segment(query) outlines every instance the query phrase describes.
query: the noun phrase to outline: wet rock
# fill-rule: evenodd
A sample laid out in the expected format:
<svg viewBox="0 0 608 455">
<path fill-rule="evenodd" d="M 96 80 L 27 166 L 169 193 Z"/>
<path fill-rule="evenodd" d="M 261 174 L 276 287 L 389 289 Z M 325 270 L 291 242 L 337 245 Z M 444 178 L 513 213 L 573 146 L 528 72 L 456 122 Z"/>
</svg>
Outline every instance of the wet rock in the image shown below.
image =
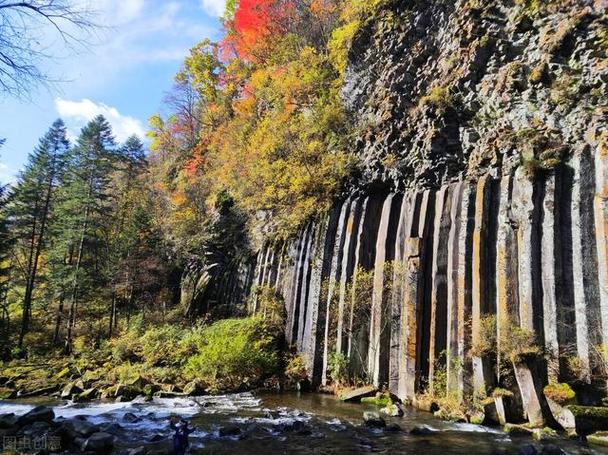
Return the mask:
<svg viewBox="0 0 608 455">
<path fill-rule="evenodd" d="M 523 425 L 513 424 L 507 423 L 507 424 L 503 426 L 503 431 L 504 431 L 509 434 L 516 435 L 521 435 L 532 436 L 533 434 L 533 429 L 527 426 Z"/>
<path fill-rule="evenodd" d="M 435 433 L 436 433 L 436 431 L 429 427 L 425 425 L 419 425 L 421 426 L 417 426 L 413 427 L 410 431 L 410 434 L 418 436 L 422 436 L 431 435 Z"/>
<path fill-rule="evenodd" d="M 568 406 L 562 410 L 559 423 L 567 429 L 569 429 L 573 422 L 577 434 L 580 436 L 585 436 L 600 431 L 608 431 L 608 407 L 574 406 Z"/>
<path fill-rule="evenodd" d="M 166 439 L 166 437 L 164 435 L 160 434 L 156 434 L 150 438 L 149 441 L 150 442 L 158 442 Z"/>
<path fill-rule="evenodd" d="M 70 383 L 65 386 L 60 395 L 61 399 L 68 399 L 72 398 L 73 395 L 79 394 L 83 392 L 83 390 L 74 383 Z"/>
<path fill-rule="evenodd" d="M 385 421 L 378 412 L 374 412 L 366 411 L 363 415 L 364 422 L 366 426 L 374 428 L 383 428 L 387 425 Z"/>
<path fill-rule="evenodd" d="M 540 451 L 540 455 L 566 455 L 566 452 L 557 446 L 552 444 L 548 444 L 550 445 L 543 445 Z"/>
<path fill-rule="evenodd" d="M 0 429 L 9 429 L 15 426 L 17 422 L 18 418 L 14 413 L 9 413 L 7 414 L 1 414 L 0 417 Z"/>
<path fill-rule="evenodd" d="M 378 389 L 374 386 L 366 386 L 355 389 L 342 392 L 339 396 L 339 399 L 346 402 L 353 402 L 360 401 L 364 397 L 376 396 L 375 395 Z"/>
<path fill-rule="evenodd" d="M 392 424 L 387 425 L 385 429 L 385 431 L 390 432 L 398 432 L 402 431 L 402 430 L 401 426 L 395 423 L 390 423 Z"/>
<path fill-rule="evenodd" d="M 173 391 L 165 391 L 161 390 L 153 394 L 155 397 L 164 398 L 174 398 L 185 397 L 184 393 Z"/>
<path fill-rule="evenodd" d="M 80 420 L 71 420 L 63 423 L 60 430 L 68 434 L 73 438 L 78 437 L 82 437 L 86 438 L 95 433 L 100 432 L 100 428 L 98 426 L 86 421 Z"/>
<path fill-rule="evenodd" d="M 100 428 L 101 432 L 107 433 L 115 435 L 119 433 L 123 430 L 123 428 L 120 424 L 113 422 L 101 426 Z"/>
<path fill-rule="evenodd" d="M 538 455 L 538 451 L 534 445 L 530 444 L 526 444 L 526 445 L 520 447 L 519 454 L 522 455 Z"/>
<path fill-rule="evenodd" d="M 147 453 L 149 453 L 145 447 L 141 446 L 139 447 L 133 448 L 128 450 L 126 454 L 127 455 L 143 455 Z"/>
<path fill-rule="evenodd" d="M 235 436 L 239 436 L 242 432 L 240 428 L 234 425 L 230 425 L 228 426 L 224 426 L 219 428 L 219 436 L 222 437 Z"/>
<path fill-rule="evenodd" d="M 202 395 L 206 392 L 205 391 L 201 384 L 198 383 L 198 381 L 193 381 L 185 385 L 183 392 L 183 393 L 188 396 L 195 396 Z"/>
<path fill-rule="evenodd" d="M 53 410 L 45 406 L 37 406 L 25 414 L 19 417 L 16 424 L 19 426 L 24 426 L 38 421 L 51 423 L 56 415 Z"/>
<path fill-rule="evenodd" d="M 391 404 L 381 409 L 380 412 L 388 416 L 393 417 L 400 417 L 404 415 L 403 411 L 400 407 L 395 404 Z"/>
<path fill-rule="evenodd" d="M 113 395 L 117 398 L 121 398 L 121 400 L 116 401 L 129 401 L 141 394 L 141 390 L 131 385 L 122 384 L 118 384 Z"/>
<path fill-rule="evenodd" d="M 142 419 L 133 413 L 129 412 L 128 412 L 126 413 L 125 413 L 122 419 L 124 421 L 129 423 L 133 423 L 137 422 L 141 420 Z"/>
<path fill-rule="evenodd" d="M 22 428 L 19 432 L 20 435 L 31 436 L 38 436 L 42 435 L 47 434 L 51 431 L 52 427 L 51 423 L 45 422 L 35 422 Z"/>
<path fill-rule="evenodd" d="M 75 401 L 81 402 L 84 401 L 89 401 L 93 399 L 97 396 L 98 392 L 98 390 L 94 387 L 92 387 L 85 390 L 81 393 L 79 394 L 74 397 Z"/>
<path fill-rule="evenodd" d="M 114 438 L 111 434 L 100 432 L 98 432 L 93 434 L 87 439 L 83 445 L 83 450 L 103 454 L 110 454 L 114 446 Z"/>
</svg>

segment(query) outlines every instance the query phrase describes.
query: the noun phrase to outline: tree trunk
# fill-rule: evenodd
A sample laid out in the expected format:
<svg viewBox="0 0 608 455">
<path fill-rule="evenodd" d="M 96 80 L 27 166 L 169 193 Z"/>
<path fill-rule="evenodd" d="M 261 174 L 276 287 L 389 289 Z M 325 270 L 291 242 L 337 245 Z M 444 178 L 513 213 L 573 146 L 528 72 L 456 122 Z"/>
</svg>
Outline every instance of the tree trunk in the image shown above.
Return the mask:
<svg viewBox="0 0 608 455">
<path fill-rule="evenodd" d="M 77 256 L 70 298 L 70 306 L 67 324 L 67 329 L 64 350 L 67 355 L 71 352 L 72 344 L 73 329 L 75 324 L 78 286 L 79 273 L 82 261 L 85 239 L 88 226 L 90 210 L 90 200 L 93 189 L 93 172 L 91 171 L 84 214 L 83 226 L 82 229 L 79 243 Z"/>
<path fill-rule="evenodd" d="M 64 308 L 64 297 L 63 292 L 60 298 L 57 312 L 54 333 L 53 340 L 53 344 L 57 345 L 59 343 L 60 333 L 60 329 Z"/>
<path fill-rule="evenodd" d="M 113 291 L 112 296 L 110 312 L 110 317 L 108 334 L 108 338 L 112 338 L 113 332 L 114 326 L 115 328 L 116 307 L 116 293 L 114 292 Z"/>
<path fill-rule="evenodd" d="M 19 347 L 22 347 L 23 340 L 25 335 L 29 329 L 29 323 L 31 319 L 31 313 L 32 299 L 35 283 L 38 267 L 39 260 L 42 249 L 49 211 L 53 187 L 54 174 L 52 174 L 48 182 L 46 194 L 40 222 L 40 227 L 36 241 L 32 238 L 28 276 L 23 306 L 23 311 L 22 328 L 19 339 Z M 36 229 L 36 221 L 35 219 L 33 230 L 34 237 Z M 33 251 L 33 260 L 32 256 Z"/>
</svg>

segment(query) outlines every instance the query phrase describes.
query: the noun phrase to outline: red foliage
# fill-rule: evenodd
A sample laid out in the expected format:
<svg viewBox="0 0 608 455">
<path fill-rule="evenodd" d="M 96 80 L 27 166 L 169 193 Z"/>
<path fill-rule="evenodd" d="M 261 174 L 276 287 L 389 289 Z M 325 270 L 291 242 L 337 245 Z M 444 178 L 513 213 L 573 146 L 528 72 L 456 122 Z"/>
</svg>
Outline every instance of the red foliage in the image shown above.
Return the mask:
<svg viewBox="0 0 608 455">
<path fill-rule="evenodd" d="M 227 34 L 223 47 L 233 48 L 242 59 L 252 59 L 255 50 L 266 46 L 272 38 L 285 33 L 288 21 L 295 8 L 293 0 L 241 0 L 236 10 L 232 24 L 232 31 Z"/>
</svg>

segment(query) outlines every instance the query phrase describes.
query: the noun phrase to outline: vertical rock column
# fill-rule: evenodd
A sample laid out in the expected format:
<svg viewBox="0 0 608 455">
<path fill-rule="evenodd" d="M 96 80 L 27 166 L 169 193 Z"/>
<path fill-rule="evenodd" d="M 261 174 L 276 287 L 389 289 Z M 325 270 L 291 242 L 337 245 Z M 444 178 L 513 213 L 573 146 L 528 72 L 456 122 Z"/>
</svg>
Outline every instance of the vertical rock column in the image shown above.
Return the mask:
<svg viewBox="0 0 608 455">
<path fill-rule="evenodd" d="M 392 203 L 395 194 L 389 194 L 385 200 L 382 209 L 376 244 L 376 253 L 374 267 L 374 272 L 372 301 L 370 321 L 368 365 L 368 370 L 374 385 L 380 386 L 380 370 L 381 342 L 382 334 L 385 329 L 384 325 L 388 322 L 384 319 L 384 285 L 385 265 L 387 258 L 386 244 L 387 240 Z"/>
<path fill-rule="evenodd" d="M 336 284 L 340 281 L 341 277 L 344 246 L 346 241 L 347 231 L 347 220 L 351 204 L 350 200 L 346 200 L 341 206 L 331 258 L 331 264 L 329 274 L 328 289 L 326 299 L 326 317 L 324 330 L 323 357 L 321 383 L 327 385 L 327 371 L 330 348 L 330 325 L 337 322 L 332 319 L 337 317 L 338 309 L 334 307 L 334 296 L 336 289 Z"/>
<path fill-rule="evenodd" d="M 431 273 L 432 277 L 429 352 L 429 387 L 433 391 L 434 383 L 434 374 L 437 363 L 445 361 L 440 356 L 446 351 L 447 345 L 447 279 L 449 240 L 451 221 L 452 186 L 443 186 L 436 195 L 434 216 L 432 266 Z"/>
<path fill-rule="evenodd" d="M 595 245 L 593 204 L 595 189 L 594 183 L 593 158 L 584 150 L 575 156 L 570 163 L 573 169 L 572 204 L 571 210 L 572 226 L 572 266 L 576 335 L 576 351 L 581 367 L 581 379 L 588 383 L 591 383 L 591 370 L 590 353 L 593 346 L 599 343 L 599 330 L 593 327 L 601 320 L 599 313 L 599 294 L 597 278 L 597 255 Z"/>
<path fill-rule="evenodd" d="M 402 360 L 405 341 L 402 337 L 402 308 L 405 290 L 406 264 L 406 242 L 410 235 L 414 209 L 415 199 L 415 195 L 411 194 L 406 194 L 403 198 L 399 217 L 399 221 L 395 243 L 395 251 L 394 268 L 392 280 L 393 282 L 390 306 L 390 343 L 389 366 L 389 391 L 399 397 L 399 380 L 403 369 Z"/>
<path fill-rule="evenodd" d="M 317 237 L 319 229 L 319 223 L 313 223 L 310 230 L 305 249 L 305 254 L 302 269 L 302 276 L 300 292 L 300 296 L 298 302 L 298 320 L 296 344 L 298 352 L 303 352 L 303 342 L 306 322 L 308 316 L 307 312 L 308 308 L 308 297 L 310 289 L 310 284 L 312 265 L 312 256 L 314 252 L 315 240 Z"/>
<path fill-rule="evenodd" d="M 481 324 L 487 303 L 488 293 L 485 283 L 486 265 L 487 260 L 485 252 L 485 245 L 487 234 L 487 212 L 488 208 L 486 202 L 490 188 L 490 180 L 488 176 L 484 176 L 477 182 L 475 197 L 475 226 L 473 234 L 472 255 L 472 339 L 473 346 L 479 345 L 482 335 Z M 492 381 L 490 367 L 487 363 L 487 360 L 475 355 L 472 359 L 473 371 L 473 386 L 475 392 L 485 392 Z"/>
<path fill-rule="evenodd" d="M 287 321 L 286 336 L 288 344 L 292 344 L 296 341 L 297 335 L 298 302 L 302 283 L 302 271 L 305 257 L 308 234 L 311 226 L 307 226 L 303 231 L 298 242 L 298 246 L 296 250 L 296 262 L 293 268 L 293 278 L 290 292 L 287 316 Z"/>
<path fill-rule="evenodd" d="M 497 251 L 496 258 L 497 303 L 496 308 L 497 330 L 497 341 L 499 346 L 503 337 L 508 336 L 509 325 L 518 319 L 517 313 L 518 309 L 518 291 L 517 242 L 511 213 L 512 177 L 509 175 L 502 178 L 500 182 L 500 199 L 498 211 Z M 503 361 L 497 353 L 498 361 Z"/>
<path fill-rule="evenodd" d="M 460 369 L 462 369 L 463 359 L 459 356 L 458 349 L 458 297 L 460 245 L 459 240 L 459 235 L 461 227 L 463 183 L 460 182 L 454 185 L 451 197 L 450 208 L 450 227 L 447 244 L 447 343 L 446 350 L 448 354 L 447 373 L 447 391 L 449 395 L 457 395 L 460 385 L 458 379 Z"/>
<path fill-rule="evenodd" d="M 536 333 L 538 337 L 542 336 L 542 329 L 538 331 L 536 321 L 543 316 L 537 313 L 542 312 L 538 286 L 541 273 L 537 260 L 539 253 L 538 225 L 539 221 L 539 207 L 534 186 L 521 167 L 515 171 L 513 190 L 513 210 L 518 223 L 517 241 L 518 247 L 519 316 L 519 324 L 522 329 Z M 521 394 L 524 410 L 530 423 L 534 426 L 544 426 L 543 406 L 544 398 L 542 391 L 544 380 L 537 361 L 533 360 L 528 362 L 517 361 L 513 363 L 516 380 Z"/>
<path fill-rule="evenodd" d="M 601 314 L 601 324 L 602 344 L 608 344 L 608 134 L 604 133 L 602 141 L 595 154 L 595 179 L 596 189 L 594 201 L 594 210 L 597 252 L 600 306 Z"/>
<path fill-rule="evenodd" d="M 319 341 L 317 335 L 319 313 L 323 317 L 325 313 L 325 307 L 321 308 L 321 289 L 324 259 L 325 259 L 325 246 L 330 217 L 327 216 L 319 222 L 317 232 L 313 240 L 314 242 L 311 258 L 311 275 L 309 287 L 308 298 L 306 304 L 307 309 L 304 324 L 304 330 L 301 350 L 304 354 L 306 359 L 309 378 L 313 384 L 318 384 L 320 378 L 316 377 L 315 372 L 315 364 L 317 360 L 317 344 Z M 321 321 L 325 323 L 324 316 Z"/>
<path fill-rule="evenodd" d="M 543 302 L 543 317 L 545 349 L 548 355 L 548 381 L 553 382 L 559 382 L 559 352 L 558 329 L 558 311 L 564 311 L 558 305 L 559 294 L 556 281 L 562 276 L 560 252 L 561 254 L 559 228 L 556 224 L 559 220 L 559 204 L 556 200 L 556 181 L 558 177 L 554 173 L 546 177 L 544 184 L 544 192 L 542 221 L 541 256 L 542 290 Z"/>
<path fill-rule="evenodd" d="M 345 235 L 344 244 L 342 251 L 342 259 L 340 275 L 340 281 L 338 303 L 337 330 L 336 339 L 336 352 L 346 352 L 346 339 L 345 335 L 348 322 L 347 319 L 347 285 L 352 276 L 355 260 L 354 254 L 356 242 L 355 236 L 358 231 L 361 214 L 364 211 L 365 203 L 359 199 L 355 199 L 350 206 Z"/>
<path fill-rule="evenodd" d="M 402 342 L 406 348 L 401 351 L 402 356 L 401 361 L 403 368 L 399 378 L 398 393 L 399 398 L 403 400 L 414 400 L 419 387 L 421 364 L 421 360 L 419 354 L 419 332 L 418 321 L 422 299 L 420 293 L 422 289 L 421 264 L 421 257 L 422 243 L 420 238 L 410 238 L 406 240 L 405 251 L 405 266 L 404 289 L 402 316 Z"/>
<path fill-rule="evenodd" d="M 475 203 L 476 193 L 475 188 L 465 182 L 460 199 L 460 210 L 461 216 L 459 221 L 458 238 L 457 273 L 456 281 L 457 315 L 457 354 L 461 361 L 462 367 L 458 370 L 457 379 L 459 400 L 462 402 L 466 396 L 472 392 L 469 378 L 473 377 L 473 369 L 472 360 L 470 355 L 471 341 L 472 289 L 472 268 L 473 242 L 473 232 L 475 224 Z"/>
</svg>

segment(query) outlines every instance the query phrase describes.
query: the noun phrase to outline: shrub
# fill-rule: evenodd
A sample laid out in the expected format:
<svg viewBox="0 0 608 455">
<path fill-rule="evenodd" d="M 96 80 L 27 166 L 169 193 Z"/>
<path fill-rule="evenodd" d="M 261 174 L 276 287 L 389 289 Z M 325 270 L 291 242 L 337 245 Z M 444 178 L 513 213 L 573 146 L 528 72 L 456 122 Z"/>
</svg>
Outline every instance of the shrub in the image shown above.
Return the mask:
<svg viewBox="0 0 608 455">
<path fill-rule="evenodd" d="M 182 362 L 184 357 L 180 350 L 180 341 L 184 333 L 184 329 L 176 325 L 164 325 L 157 327 L 153 327 L 147 330 L 141 338 L 141 352 L 144 362 L 151 366 L 163 366 L 176 365 Z"/>
<path fill-rule="evenodd" d="M 299 355 L 293 355 L 289 360 L 285 369 L 285 374 L 287 378 L 296 383 L 308 379 L 308 374 L 305 359 L 302 355 L 298 354 Z"/>
<path fill-rule="evenodd" d="M 448 88 L 444 87 L 434 87 L 429 90 L 429 92 L 419 100 L 419 107 L 429 106 L 435 109 L 437 113 L 442 114 L 452 105 L 453 101 L 452 97 Z"/>
<path fill-rule="evenodd" d="M 277 372 L 278 365 L 277 342 L 277 332 L 260 317 L 251 317 L 240 319 L 230 319 L 217 322 L 206 328 L 202 329 L 201 338 L 197 347 L 198 353 L 188 359 L 184 372 L 192 379 L 199 379 L 212 390 L 239 389 L 243 384 L 252 385 L 259 384 L 265 377 Z"/>
<path fill-rule="evenodd" d="M 334 352 L 329 355 L 328 362 L 328 366 L 329 376 L 333 383 L 337 385 L 344 385 L 348 383 L 348 360 L 345 354 L 338 352 Z"/>
<path fill-rule="evenodd" d="M 543 390 L 545 396 L 555 402 L 561 405 L 567 404 L 575 399 L 576 395 L 575 393 L 569 385 L 565 383 L 552 383 L 547 385 Z"/>
<path fill-rule="evenodd" d="M 492 398 L 509 398 L 513 397 L 513 393 L 509 390 L 503 388 L 497 387 L 493 390 L 492 394 Z"/>
<path fill-rule="evenodd" d="M 112 339 L 110 343 L 113 360 L 117 363 L 127 362 L 129 361 L 133 362 L 140 361 L 142 356 L 140 338 L 139 334 L 134 330 L 127 330 L 120 335 L 122 336 Z"/>
<path fill-rule="evenodd" d="M 471 355 L 475 357 L 483 357 L 495 352 L 496 350 L 496 338 L 497 328 L 495 315 L 486 315 L 480 319 L 479 339 L 475 342 L 471 348 Z"/>
</svg>

